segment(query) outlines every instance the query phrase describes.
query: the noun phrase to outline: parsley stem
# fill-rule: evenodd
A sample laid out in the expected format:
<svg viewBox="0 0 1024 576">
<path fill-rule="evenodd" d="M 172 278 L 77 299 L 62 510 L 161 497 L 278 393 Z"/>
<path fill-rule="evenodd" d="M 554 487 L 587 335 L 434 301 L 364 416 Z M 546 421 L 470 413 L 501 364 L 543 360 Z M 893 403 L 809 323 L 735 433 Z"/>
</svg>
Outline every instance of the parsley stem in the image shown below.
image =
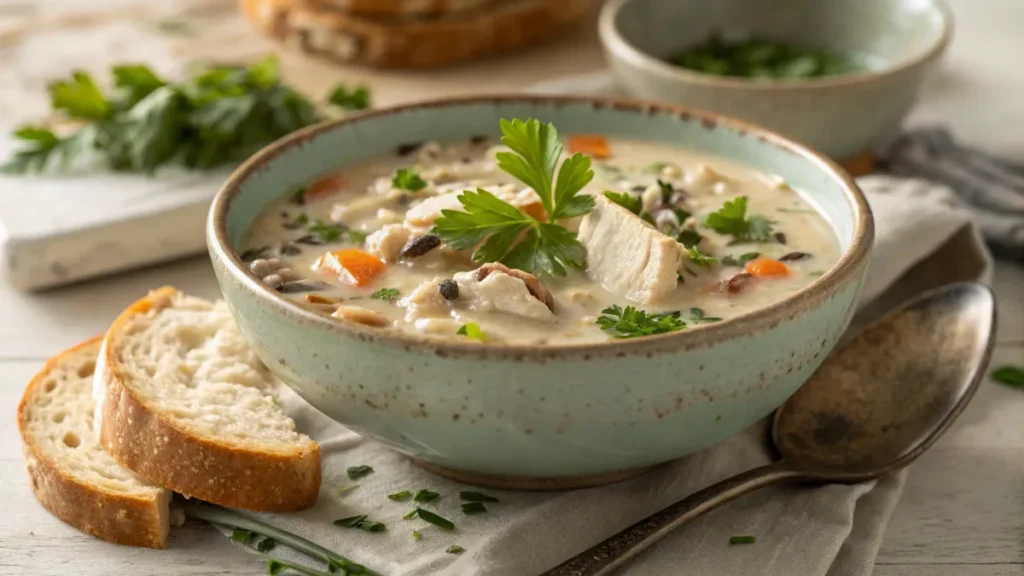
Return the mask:
<svg viewBox="0 0 1024 576">
<path fill-rule="evenodd" d="M 200 501 L 190 500 L 182 503 L 185 513 L 189 517 L 209 522 L 243 529 L 269 537 L 293 549 L 325 563 L 335 562 L 344 565 L 357 565 L 359 564 L 341 555 L 294 534 L 279 529 L 275 527 L 229 509 Z M 379 574 L 365 567 L 362 573 L 371 576 L 380 576 Z"/>
</svg>

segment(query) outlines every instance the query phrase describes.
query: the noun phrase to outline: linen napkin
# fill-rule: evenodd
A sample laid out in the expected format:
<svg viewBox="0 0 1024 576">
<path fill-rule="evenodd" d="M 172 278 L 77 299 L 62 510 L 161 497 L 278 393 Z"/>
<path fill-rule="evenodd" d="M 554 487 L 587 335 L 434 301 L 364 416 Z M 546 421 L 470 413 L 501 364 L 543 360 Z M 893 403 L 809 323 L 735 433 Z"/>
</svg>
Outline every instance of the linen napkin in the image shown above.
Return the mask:
<svg viewBox="0 0 1024 576">
<path fill-rule="evenodd" d="M 500 499 L 483 514 L 464 516 L 457 492 L 468 487 L 425 472 L 403 457 L 336 424 L 288 391 L 283 397 L 299 428 L 321 443 L 325 478 L 318 503 L 313 509 L 291 514 L 255 514 L 263 521 L 302 536 L 389 576 L 418 574 L 512 576 L 538 574 L 682 497 L 734 474 L 774 460 L 765 422 L 715 447 L 660 467 L 640 477 L 608 486 L 580 490 L 538 493 L 477 489 Z M 768 488 L 733 502 L 676 531 L 628 565 L 624 573 L 657 575 L 682 573 L 706 576 L 856 576 L 870 574 L 885 528 L 903 487 L 905 471 L 866 484 Z M 872 176 L 859 180 L 875 213 L 877 232 L 873 256 L 857 322 L 863 322 L 913 294 L 957 280 L 989 280 L 991 261 L 970 215 L 949 189 L 922 181 Z M 440 493 L 443 497 L 422 506 L 456 522 L 456 530 L 448 533 L 417 519 L 401 518 L 415 503 L 389 501 L 388 494 L 425 488 Z M 386 532 L 374 533 L 334 526 L 333 520 L 361 514 L 387 525 Z M 346 477 L 347 466 L 371 465 L 375 472 L 354 482 Z M 278 545 L 274 554 L 313 566 L 309 560 Z M 756 535 L 753 545 L 729 546 L 731 535 Z M 466 549 L 462 554 L 445 553 L 452 544 Z M 423 535 L 419 541 L 412 537 L 414 528 Z"/>
</svg>

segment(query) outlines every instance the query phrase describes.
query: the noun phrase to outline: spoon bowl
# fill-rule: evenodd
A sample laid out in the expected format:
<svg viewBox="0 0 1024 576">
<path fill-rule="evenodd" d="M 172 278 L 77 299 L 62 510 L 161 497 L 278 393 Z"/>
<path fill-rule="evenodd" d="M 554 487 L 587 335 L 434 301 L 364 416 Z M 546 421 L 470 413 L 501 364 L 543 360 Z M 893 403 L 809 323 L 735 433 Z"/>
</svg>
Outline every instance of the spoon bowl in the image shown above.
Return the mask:
<svg viewBox="0 0 1024 576">
<path fill-rule="evenodd" d="M 977 283 L 952 284 L 924 294 L 865 328 L 823 363 L 816 373 L 775 413 L 772 438 L 785 463 L 804 474 L 828 481 L 855 482 L 868 480 L 904 466 L 924 452 L 957 417 L 977 389 L 990 355 L 995 325 L 995 302 L 990 289 Z"/>
<path fill-rule="evenodd" d="M 851 483 L 872 480 L 907 465 L 929 448 L 962 412 L 980 384 L 991 355 L 996 324 L 995 300 L 991 290 L 979 283 L 957 283 L 926 292 L 862 330 L 826 359 L 812 377 L 775 414 L 771 435 L 782 459 L 727 479 L 687 497 L 646 518 L 549 571 L 544 576 L 592 576 L 608 574 L 675 529 L 702 514 L 761 487 L 784 482 Z"/>
</svg>

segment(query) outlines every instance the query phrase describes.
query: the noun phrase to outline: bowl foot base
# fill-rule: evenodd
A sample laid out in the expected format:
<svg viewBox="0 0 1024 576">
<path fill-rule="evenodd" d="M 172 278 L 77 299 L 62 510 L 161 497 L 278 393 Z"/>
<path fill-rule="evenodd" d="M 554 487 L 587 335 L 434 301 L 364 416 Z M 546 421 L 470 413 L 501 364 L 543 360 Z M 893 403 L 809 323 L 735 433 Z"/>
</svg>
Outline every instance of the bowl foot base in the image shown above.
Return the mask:
<svg viewBox="0 0 1024 576">
<path fill-rule="evenodd" d="M 584 488 L 616 483 L 636 477 L 650 471 L 655 466 L 649 466 L 591 475 L 555 477 L 541 477 L 490 475 L 450 468 L 415 458 L 410 458 L 415 464 L 431 472 L 448 479 L 463 483 L 484 487 L 507 490 L 559 490 Z"/>
</svg>

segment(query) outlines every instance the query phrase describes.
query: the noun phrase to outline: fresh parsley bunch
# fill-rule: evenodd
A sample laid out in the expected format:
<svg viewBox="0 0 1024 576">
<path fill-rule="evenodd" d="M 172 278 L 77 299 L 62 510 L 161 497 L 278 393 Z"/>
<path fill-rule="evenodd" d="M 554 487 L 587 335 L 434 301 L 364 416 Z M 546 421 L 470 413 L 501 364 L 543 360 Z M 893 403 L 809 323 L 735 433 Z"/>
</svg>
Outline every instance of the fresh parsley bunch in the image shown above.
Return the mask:
<svg viewBox="0 0 1024 576">
<path fill-rule="evenodd" d="M 178 160 L 190 169 L 206 169 L 241 161 L 265 145 L 291 132 L 323 119 L 313 103 L 281 81 L 277 59 L 270 57 L 248 66 L 215 66 L 199 72 L 185 82 L 175 83 L 162 78 L 145 65 L 133 64 L 115 66 L 112 70 L 114 90 L 104 95 L 90 75 L 76 70 L 69 79 L 50 83 L 51 108 L 79 126 L 72 134 L 63 138 L 44 126 L 23 127 L 13 133 L 22 146 L 1 170 L 13 173 L 43 171 L 59 159 L 61 167 L 66 167 L 74 161 L 102 159 L 112 170 L 152 173 L 162 165 Z M 365 89 L 356 90 L 357 97 L 342 98 L 336 88 L 331 101 L 348 109 L 368 107 L 368 96 Z"/>
<path fill-rule="evenodd" d="M 590 157 L 577 153 L 557 166 L 563 147 L 554 125 L 536 120 L 504 119 L 500 122 L 502 142 L 513 151 L 497 153 L 498 167 L 537 192 L 544 208 L 546 220 L 537 219 L 483 189 L 465 191 L 458 198 L 465 211 L 442 210 L 442 216 L 435 221 L 433 232 L 455 249 L 469 249 L 480 245 L 473 254 L 474 260 L 481 263 L 501 262 L 508 266 L 536 274 L 565 276 L 568 268 L 583 268 L 584 258 L 583 249 L 575 234 L 558 224 L 559 220 L 584 215 L 592 210 L 595 202 L 591 196 L 579 193 L 594 177 Z"/>
<path fill-rule="evenodd" d="M 674 332 L 684 329 L 688 326 L 680 317 L 680 311 L 660 314 L 650 313 L 631 306 L 623 308 L 618 305 L 614 305 L 602 310 L 602 315 L 596 319 L 596 323 L 602 330 L 618 338 L 629 338 Z"/>
</svg>

